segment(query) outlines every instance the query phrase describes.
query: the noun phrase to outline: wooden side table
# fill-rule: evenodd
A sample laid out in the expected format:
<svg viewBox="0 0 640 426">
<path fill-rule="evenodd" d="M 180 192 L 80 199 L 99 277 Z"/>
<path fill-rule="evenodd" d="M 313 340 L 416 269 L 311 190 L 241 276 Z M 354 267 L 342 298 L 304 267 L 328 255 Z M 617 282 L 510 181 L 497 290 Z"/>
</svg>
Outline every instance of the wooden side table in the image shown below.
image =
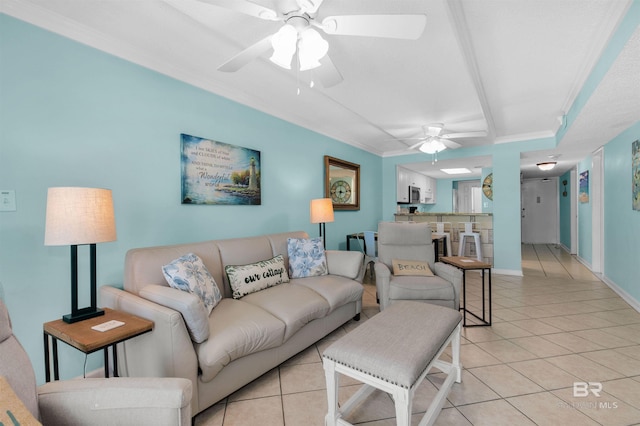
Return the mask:
<svg viewBox="0 0 640 426">
<path fill-rule="evenodd" d="M 118 376 L 117 367 L 116 344 L 148 332 L 153 329 L 153 322 L 124 312 L 103 308 L 105 315 L 70 324 L 65 322 L 61 319 L 45 323 L 43 327 L 45 364 L 45 374 L 46 382 L 51 381 L 50 360 L 50 349 L 49 340 L 51 339 L 53 354 L 53 360 L 54 380 L 59 380 L 57 341 L 60 340 L 87 354 L 100 350 L 104 350 L 105 377 L 109 377 L 109 359 L 108 348 L 112 348 L 114 372 L 114 376 Z M 112 320 L 121 321 L 123 325 L 104 332 L 93 330 L 92 327 Z"/>
<path fill-rule="evenodd" d="M 441 262 L 449 264 L 462 270 L 463 274 L 463 306 L 460 308 L 463 312 L 463 327 L 484 326 L 491 326 L 492 317 L 491 304 L 491 264 L 479 261 L 477 259 L 458 256 L 440 257 Z M 466 306 L 467 297 L 466 294 L 466 270 L 481 270 L 482 276 L 482 317 L 468 310 Z M 488 321 L 485 315 L 486 308 L 485 303 L 485 271 L 488 271 Z M 477 324 L 467 324 L 466 317 L 467 313 L 472 315 L 481 322 Z"/>
</svg>

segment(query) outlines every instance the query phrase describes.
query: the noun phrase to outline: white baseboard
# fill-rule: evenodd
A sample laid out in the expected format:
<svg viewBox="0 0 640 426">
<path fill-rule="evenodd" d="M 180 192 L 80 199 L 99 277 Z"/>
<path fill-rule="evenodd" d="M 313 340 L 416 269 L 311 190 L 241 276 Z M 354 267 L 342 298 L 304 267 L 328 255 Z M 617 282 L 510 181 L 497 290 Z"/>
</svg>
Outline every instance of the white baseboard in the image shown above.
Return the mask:
<svg viewBox="0 0 640 426">
<path fill-rule="evenodd" d="M 500 269 L 493 268 L 492 271 L 493 274 L 505 275 L 516 276 L 523 276 L 523 274 L 522 270 L 518 270 Z"/>
<path fill-rule="evenodd" d="M 606 284 L 626 302 L 634 309 L 638 312 L 640 312 L 640 302 L 637 300 L 623 289 L 616 284 L 605 276 L 598 274 L 598 277 Z"/>
</svg>

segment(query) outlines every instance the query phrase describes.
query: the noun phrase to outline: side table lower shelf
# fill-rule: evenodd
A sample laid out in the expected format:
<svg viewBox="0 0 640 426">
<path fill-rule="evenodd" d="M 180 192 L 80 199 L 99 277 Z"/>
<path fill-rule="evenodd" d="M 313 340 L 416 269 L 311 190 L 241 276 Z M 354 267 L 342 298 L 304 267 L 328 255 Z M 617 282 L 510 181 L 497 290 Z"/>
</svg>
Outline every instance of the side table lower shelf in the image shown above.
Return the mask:
<svg viewBox="0 0 640 426">
<path fill-rule="evenodd" d="M 449 264 L 462 270 L 463 276 L 463 302 L 460 308 L 463 312 L 463 327 L 491 326 L 492 318 L 492 314 L 491 271 L 492 265 L 488 263 L 482 262 L 472 258 L 456 256 L 450 256 L 448 257 L 440 257 L 440 261 L 444 263 Z M 482 280 L 481 286 L 482 288 L 482 317 L 473 312 L 467 309 L 466 278 L 466 270 L 481 270 Z M 485 299 L 485 272 L 488 271 L 488 304 Z M 481 322 L 472 324 L 467 324 L 467 312 Z M 486 304 L 488 305 L 488 320 L 486 316 Z"/>
<path fill-rule="evenodd" d="M 113 357 L 113 366 L 114 376 L 118 376 L 116 349 L 117 344 L 153 330 L 153 322 L 124 312 L 103 308 L 105 315 L 70 324 L 65 322 L 61 319 L 45 323 L 43 327 L 45 370 L 46 383 L 51 381 L 51 367 L 50 352 L 53 351 L 53 372 L 54 380 L 59 380 L 58 354 L 57 341 L 60 340 L 86 354 L 92 353 L 104 349 L 104 361 L 105 377 L 109 377 L 109 350 L 111 346 Z M 104 332 L 93 330 L 92 327 L 111 320 L 122 321 L 124 325 Z"/>
</svg>

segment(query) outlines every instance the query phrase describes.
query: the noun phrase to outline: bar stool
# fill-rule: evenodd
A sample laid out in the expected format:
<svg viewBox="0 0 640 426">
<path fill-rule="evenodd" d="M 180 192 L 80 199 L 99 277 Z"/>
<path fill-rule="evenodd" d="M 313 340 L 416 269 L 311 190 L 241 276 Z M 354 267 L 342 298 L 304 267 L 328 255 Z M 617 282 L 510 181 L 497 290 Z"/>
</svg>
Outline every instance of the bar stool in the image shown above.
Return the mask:
<svg viewBox="0 0 640 426">
<path fill-rule="evenodd" d="M 482 261 L 482 259 L 480 233 L 473 231 L 474 222 L 464 222 L 459 224 L 464 226 L 464 230 L 461 229 L 459 233 L 459 245 L 458 256 L 464 256 L 465 246 L 465 238 L 470 236 L 474 240 L 476 256 L 477 260 Z"/>
<path fill-rule="evenodd" d="M 445 237 L 446 251 L 446 256 L 452 256 L 453 254 L 451 246 L 451 238 L 452 224 L 449 222 L 431 222 L 430 227 L 432 230 L 432 235 L 437 236 L 435 237 L 443 236 Z"/>
</svg>

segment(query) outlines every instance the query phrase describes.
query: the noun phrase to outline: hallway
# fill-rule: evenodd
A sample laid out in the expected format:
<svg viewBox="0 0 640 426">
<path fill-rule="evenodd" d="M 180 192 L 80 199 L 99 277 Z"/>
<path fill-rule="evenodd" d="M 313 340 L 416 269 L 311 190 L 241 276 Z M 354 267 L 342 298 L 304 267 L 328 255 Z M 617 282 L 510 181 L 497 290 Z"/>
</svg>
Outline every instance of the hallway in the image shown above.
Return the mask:
<svg viewBox="0 0 640 426">
<path fill-rule="evenodd" d="M 573 256 L 568 253 L 558 245 L 550 244 L 522 244 L 522 267 L 524 276 L 555 278 L 562 278 L 591 281 L 601 281 Z"/>
</svg>

